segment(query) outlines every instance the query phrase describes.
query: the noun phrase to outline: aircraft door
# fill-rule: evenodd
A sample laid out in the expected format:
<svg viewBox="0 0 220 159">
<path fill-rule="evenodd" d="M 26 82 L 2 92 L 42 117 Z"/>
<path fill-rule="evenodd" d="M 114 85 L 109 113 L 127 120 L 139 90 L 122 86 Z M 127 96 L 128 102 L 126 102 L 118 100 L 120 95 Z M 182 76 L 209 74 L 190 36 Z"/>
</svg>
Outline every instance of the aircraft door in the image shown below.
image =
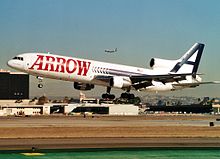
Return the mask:
<svg viewBox="0 0 220 159">
<path fill-rule="evenodd" d="M 24 64 L 23 62 L 24 70 L 27 72 L 29 72 L 29 69 L 28 69 L 30 66 L 30 59 L 26 57 L 24 57 L 24 62 L 23 60 Z"/>
</svg>

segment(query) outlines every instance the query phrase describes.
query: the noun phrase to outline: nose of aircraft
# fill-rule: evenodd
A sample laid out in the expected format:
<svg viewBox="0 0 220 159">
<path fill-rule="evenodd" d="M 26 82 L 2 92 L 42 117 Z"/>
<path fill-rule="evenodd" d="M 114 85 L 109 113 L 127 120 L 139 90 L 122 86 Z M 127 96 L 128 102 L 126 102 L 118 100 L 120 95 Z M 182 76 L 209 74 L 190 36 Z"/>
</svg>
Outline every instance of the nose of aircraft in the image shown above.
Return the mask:
<svg viewBox="0 0 220 159">
<path fill-rule="evenodd" d="M 9 60 L 7 63 L 7 64 L 9 67 L 13 67 L 13 60 Z"/>
<path fill-rule="evenodd" d="M 20 61 L 12 59 L 8 61 L 7 64 L 8 66 L 14 69 L 18 69 L 19 70 L 23 69 L 23 63 L 22 62 L 24 61 Z"/>
</svg>

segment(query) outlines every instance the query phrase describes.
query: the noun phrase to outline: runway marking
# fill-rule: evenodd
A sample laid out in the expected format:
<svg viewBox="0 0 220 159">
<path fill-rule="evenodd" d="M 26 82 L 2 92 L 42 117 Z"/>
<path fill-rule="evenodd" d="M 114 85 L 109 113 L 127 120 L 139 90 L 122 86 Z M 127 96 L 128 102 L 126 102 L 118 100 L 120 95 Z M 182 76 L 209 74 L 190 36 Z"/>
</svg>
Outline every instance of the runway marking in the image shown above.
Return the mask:
<svg viewBox="0 0 220 159">
<path fill-rule="evenodd" d="M 42 156 L 46 154 L 43 153 L 20 153 L 26 156 Z"/>
</svg>

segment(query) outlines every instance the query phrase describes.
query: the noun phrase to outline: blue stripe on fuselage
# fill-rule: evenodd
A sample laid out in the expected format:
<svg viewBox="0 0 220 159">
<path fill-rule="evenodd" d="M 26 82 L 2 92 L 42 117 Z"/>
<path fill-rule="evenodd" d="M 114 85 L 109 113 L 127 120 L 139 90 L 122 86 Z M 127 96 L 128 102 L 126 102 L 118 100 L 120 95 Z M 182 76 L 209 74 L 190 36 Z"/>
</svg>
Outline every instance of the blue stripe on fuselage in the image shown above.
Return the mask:
<svg viewBox="0 0 220 159">
<path fill-rule="evenodd" d="M 108 71 L 107 72 L 111 75 L 124 76 L 128 77 L 136 75 L 140 75 L 138 76 L 142 75 L 146 75 L 146 74 L 134 72 L 121 70 L 113 69 L 108 69 Z"/>
</svg>

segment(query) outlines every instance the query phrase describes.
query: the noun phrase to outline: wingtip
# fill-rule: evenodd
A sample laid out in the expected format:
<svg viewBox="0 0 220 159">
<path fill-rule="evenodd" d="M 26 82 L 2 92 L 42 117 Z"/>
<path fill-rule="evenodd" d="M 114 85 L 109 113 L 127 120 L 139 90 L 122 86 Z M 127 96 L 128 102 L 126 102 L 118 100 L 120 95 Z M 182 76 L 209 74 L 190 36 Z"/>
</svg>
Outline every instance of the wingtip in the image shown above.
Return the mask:
<svg viewBox="0 0 220 159">
<path fill-rule="evenodd" d="M 220 84 L 220 81 L 213 81 L 214 84 Z"/>
</svg>

